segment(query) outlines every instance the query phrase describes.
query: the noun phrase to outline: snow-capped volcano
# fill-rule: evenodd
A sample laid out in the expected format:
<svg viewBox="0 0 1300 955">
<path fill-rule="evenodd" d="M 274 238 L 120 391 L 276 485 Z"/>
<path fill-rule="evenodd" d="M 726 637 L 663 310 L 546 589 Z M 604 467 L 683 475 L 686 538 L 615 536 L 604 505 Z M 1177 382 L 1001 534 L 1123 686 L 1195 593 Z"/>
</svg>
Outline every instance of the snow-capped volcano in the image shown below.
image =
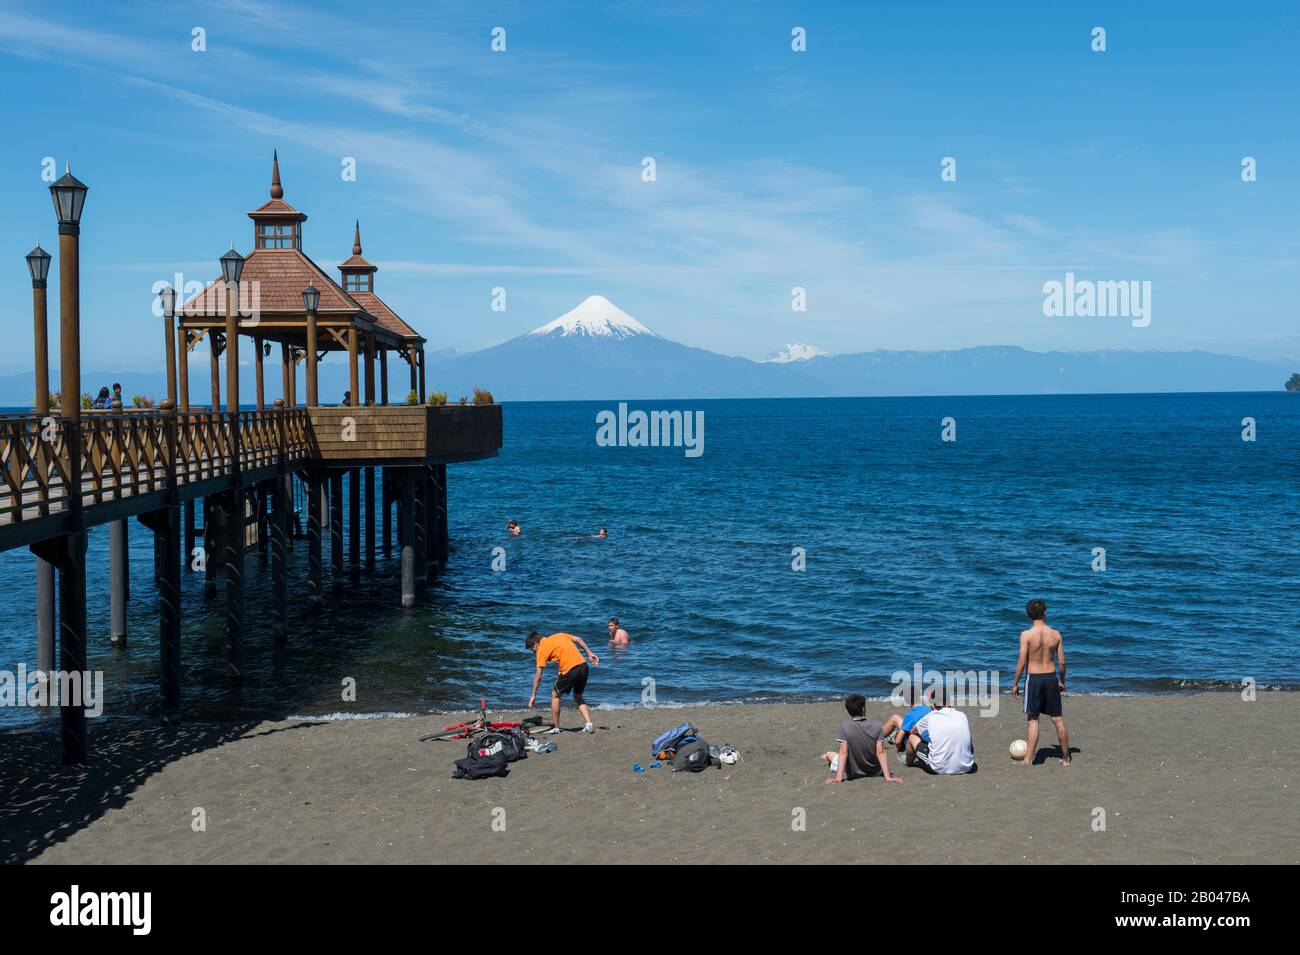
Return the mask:
<svg viewBox="0 0 1300 955">
<path fill-rule="evenodd" d="M 830 353 L 815 346 L 802 343 L 788 343 L 781 350 L 769 353 L 762 361 L 766 363 L 785 363 L 807 361 L 817 357 L 828 357 Z"/>
<path fill-rule="evenodd" d="M 572 310 L 529 333 L 530 336 L 554 336 L 564 337 L 575 335 L 621 339 L 642 335 L 657 336 L 652 330 L 616 306 L 603 296 L 593 294 Z"/>
</svg>

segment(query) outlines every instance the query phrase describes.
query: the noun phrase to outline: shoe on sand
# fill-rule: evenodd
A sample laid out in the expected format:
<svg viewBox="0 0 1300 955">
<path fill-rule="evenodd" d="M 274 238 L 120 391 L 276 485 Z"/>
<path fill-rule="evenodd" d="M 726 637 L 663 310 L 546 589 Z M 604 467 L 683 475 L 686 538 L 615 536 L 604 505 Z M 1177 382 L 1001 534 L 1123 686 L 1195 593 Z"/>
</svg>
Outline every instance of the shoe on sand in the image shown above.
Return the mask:
<svg viewBox="0 0 1300 955">
<path fill-rule="evenodd" d="M 595 729 L 594 724 L 590 722 L 586 722 L 584 726 L 582 732 L 587 733 L 594 733 Z"/>
<path fill-rule="evenodd" d="M 555 735 L 563 731 L 557 726 L 553 726 L 545 731 L 544 730 L 544 735 Z"/>
</svg>

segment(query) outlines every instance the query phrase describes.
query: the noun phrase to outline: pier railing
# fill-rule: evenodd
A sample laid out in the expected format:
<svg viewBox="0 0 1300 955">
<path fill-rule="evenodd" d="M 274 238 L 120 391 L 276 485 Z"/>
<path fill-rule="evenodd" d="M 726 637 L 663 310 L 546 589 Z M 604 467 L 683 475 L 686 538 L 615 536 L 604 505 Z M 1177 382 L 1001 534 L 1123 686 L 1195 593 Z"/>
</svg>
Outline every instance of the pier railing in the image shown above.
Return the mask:
<svg viewBox="0 0 1300 955">
<path fill-rule="evenodd" d="M 186 486 L 226 478 L 234 473 L 236 447 L 240 472 L 251 473 L 312 463 L 331 468 L 363 462 L 406 464 L 473 459 L 493 455 L 502 443 L 501 406 L 433 408 L 416 405 L 322 408 L 297 407 L 235 412 L 148 410 L 85 412 L 77 424 L 56 414 L 0 414 L 0 538 L 4 529 L 55 516 L 67 510 L 71 446 L 79 449 L 79 485 L 85 509 L 174 489 L 187 498 Z M 27 541 L 31 534 L 15 544 L 0 539 L 0 551 Z"/>
</svg>

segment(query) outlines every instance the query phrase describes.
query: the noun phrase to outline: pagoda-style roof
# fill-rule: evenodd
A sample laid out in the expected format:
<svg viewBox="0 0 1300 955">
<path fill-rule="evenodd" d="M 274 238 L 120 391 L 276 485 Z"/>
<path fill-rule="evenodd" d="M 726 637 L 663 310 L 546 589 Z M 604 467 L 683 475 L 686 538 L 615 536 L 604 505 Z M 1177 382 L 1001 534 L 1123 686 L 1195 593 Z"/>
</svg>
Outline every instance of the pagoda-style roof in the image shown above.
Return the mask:
<svg viewBox="0 0 1300 955">
<path fill-rule="evenodd" d="M 306 317 L 301 293 L 309 284 L 321 292 L 316 320 L 331 326 L 354 326 L 365 332 L 373 332 L 386 347 L 422 346 L 426 340 L 371 291 L 376 267 L 363 257 L 358 221 L 351 257 L 338 267 L 344 276 L 367 276 L 359 283 L 369 289 L 348 291 L 301 250 L 301 224 L 308 217 L 284 201 L 277 154 L 273 158 L 271 199 L 247 215 L 255 221 L 255 248 L 245 257 L 241 278 L 241 301 L 236 304 L 247 319 L 250 309 L 273 320 L 260 332 L 268 338 L 286 340 L 305 339 Z M 225 324 L 226 288 L 220 276 L 178 308 L 177 317 L 183 328 L 217 328 Z M 293 233 L 271 233 L 267 227 L 281 223 L 292 224 Z M 329 336 L 321 340 L 322 347 L 328 347 Z M 245 323 L 244 333 L 253 333 Z"/>
<path fill-rule="evenodd" d="M 305 254 L 295 249 L 255 249 L 245 257 L 241 283 L 246 306 L 250 304 L 262 312 L 304 313 L 302 291 L 309 285 L 316 287 L 321 294 L 317 315 L 334 319 L 358 316 L 365 317 L 365 307 L 345 291 L 318 265 Z M 183 317 L 224 317 L 226 296 L 224 282 L 219 276 L 202 291 L 189 300 L 179 311 Z"/>
<path fill-rule="evenodd" d="M 354 240 L 351 257 L 338 266 L 339 270 L 344 273 L 374 273 L 379 269 L 363 257 L 360 233 L 358 220 L 355 227 Z"/>
<path fill-rule="evenodd" d="M 349 295 L 362 306 L 367 314 L 374 318 L 379 326 L 406 340 L 415 340 L 423 344 L 426 340 L 399 316 L 373 292 L 353 292 Z"/>
<path fill-rule="evenodd" d="M 304 221 L 308 218 L 306 214 L 300 212 L 281 199 L 271 199 L 255 210 L 248 212 L 247 215 L 252 218 L 268 218 Z"/>
</svg>

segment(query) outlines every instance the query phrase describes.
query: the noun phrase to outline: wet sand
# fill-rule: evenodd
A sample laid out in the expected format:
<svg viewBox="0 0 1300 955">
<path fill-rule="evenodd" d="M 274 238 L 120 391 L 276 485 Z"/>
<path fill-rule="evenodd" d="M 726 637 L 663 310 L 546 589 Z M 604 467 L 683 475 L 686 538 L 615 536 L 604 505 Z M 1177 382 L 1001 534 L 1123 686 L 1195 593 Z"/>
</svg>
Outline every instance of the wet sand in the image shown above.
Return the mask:
<svg viewBox="0 0 1300 955">
<path fill-rule="evenodd" d="M 1247 704 L 1235 693 L 1134 697 L 1067 697 L 1065 714 L 1075 755 L 1072 767 L 1060 765 L 1050 721 L 1043 720 L 1039 764 L 1026 767 L 1008 758 L 1008 744 L 1026 734 L 1017 702 L 1004 696 L 994 718 L 970 714 L 980 772 L 969 777 L 934 777 L 903 767 L 904 786 L 869 778 L 831 787 L 817 754 L 830 748 L 844 708 L 838 703 L 596 711 L 597 734 L 562 733 L 557 752 L 514 763 L 509 777 L 474 782 L 449 779 L 453 760 L 464 755 L 464 742 L 417 742 L 418 736 L 453 720 L 434 717 L 182 727 L 95 725 L 96 764 L 82 772 L 57 766 L 57 740 L 48 733 L 0 734 L 0 849 L 7 860 L 49 863 L 496 863 L 500 862 L 963 863 L 1300 863 L 1300 829 L 1295 825 L 1300 757 L 1300 695 L 1273 692 Z M 744 757 L 739 764 L 696 774 L 671 774 L 666 766 L 634 774 L 632 763 L 649 766 L 648 743 L 658 732 L 690 720 L 710 743 L 735 745 Z M 868 715 L 879 719 L 894 711 L 887 703 L 869 703 Z M 195 809 L 203 809 L 207 831 L 194 831 Z M 579 726 L 577 714 L 566 707 L 566 726 Z M 1093 829 L 1102 810 L 1106 830 Z"/>
</svg>

